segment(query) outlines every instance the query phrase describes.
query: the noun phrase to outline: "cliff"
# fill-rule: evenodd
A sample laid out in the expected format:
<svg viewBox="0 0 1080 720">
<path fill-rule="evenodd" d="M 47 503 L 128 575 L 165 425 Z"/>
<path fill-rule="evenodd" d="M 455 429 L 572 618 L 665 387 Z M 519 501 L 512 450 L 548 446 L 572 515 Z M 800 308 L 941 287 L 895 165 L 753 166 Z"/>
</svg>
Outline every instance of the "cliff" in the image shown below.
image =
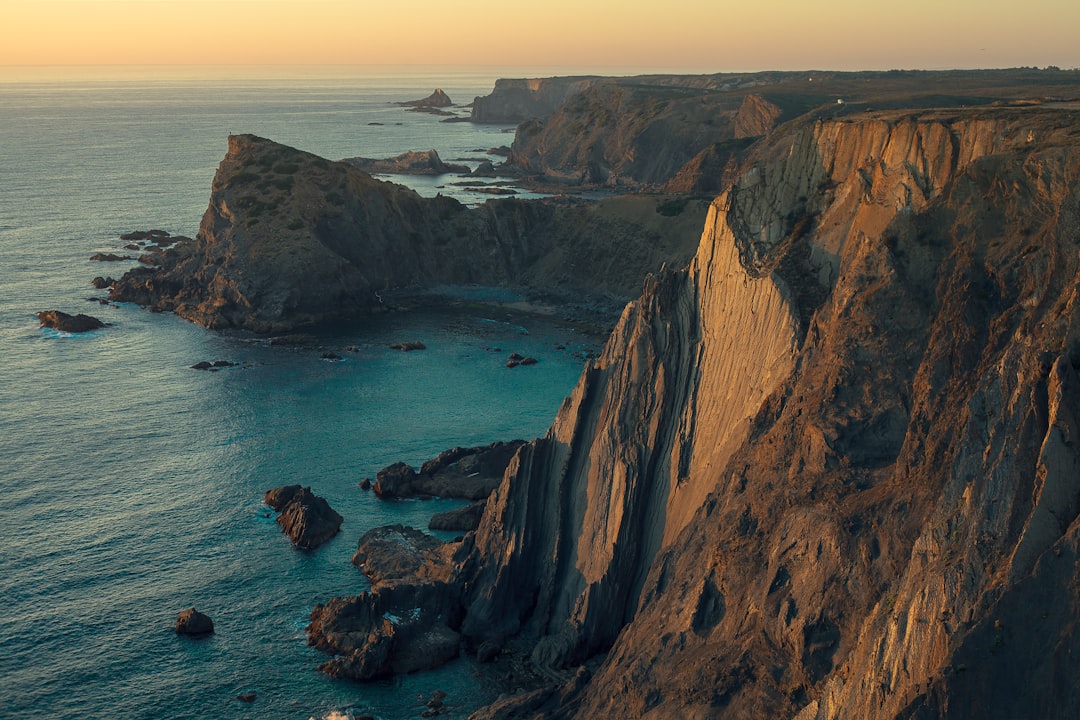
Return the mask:
<svg viewBox="0 0 1080 720">
<path fill-rule="evenodd" d="M 497 646 L 525 654 L 552 686 L 504 700 L 476 717 L 738 717 L 859 718 L 1074 717 L 1080 710 L 1076 577 L 1080 571 L 1080 377 L 1080 104 L 1066 102 L 982 108 L 863 112 L 791 122 L 754 148 L 742 169 L 712 205 L 696 254 L 684 271 L 657 273 L 624 312 L 602 355 L 587 368 L 545 437 L 521 447 L 489 501 L 478 530 L 458 544 L 440 596 L 451 604 L 442 613 L 470 648 Z M 570 671 L 591 657 L 596 673 Z"/>
<path fill-rule="evenodd" d="M 549 117 L 520 124 L 507 163 L 527 175 L 545 181 L 579 185 L 636 186 L 661 184 L 669 180 L 699 153 L 731 141 L 769 133 L 782 111 L 757 95 L 663 85 L 635 85 L 624 83 L 606 82 L 593 84 L 568 98 Z M 725 159 L 741 146 L 729 144 Z"/>
<path fill-rule="evenodd" d="M 515 124 L 526 120 L 545 117 L 550 114 L 570 95 L 588 86 L 596 78 L 584 76 L 535 79 L 497 79 L 491 94 L 474 98 L 471 111 L 471 121 L 476 123 Z"/>
<path fill-rule="evenodd" d="M 110 298 L 169 311 L 210 328 L 239 328 L 268 333 L 361 315 L 379 306 L 383 295 L 404 289 L 420 290 L 442 284 L 476 284 L 511 287 L 578 298 L 629 300 L 640 290 L 642 277 L 667 263 L 683 264 L 693 252 L 695 230 L 706 205 L 692 202 L 674 214 L 659 212 L 663 197 L 616 198 L 595 202 L 497 200 L 473 210 L 448 197 L 423 198 L 408 188 L 377 180 L 346 162 L 334 162 L 260 138 L 241 134 L 230 137 L 228 152 L 215 174 L 209 203 L 196 238 L 179 242 L 155 257 L 156 265 L 130 271 L 114 284 Z"/>
<path fill-rule="evenodd" d="M 516 171 L 538 185 L 602 186 L 626 188 L 663 188 L 665 192 L 716 193 L 732 178 L 725 173 L 736 168 L 751 140 L 766 135 L 780 124 L 812 112 L 826 116 L 892 108 L 921 108 L 983 105 L 1026 98 L 1073 97 L 1078 73 L 1028 68 L 1010 70 L 849 72 L 786 72 L 730 73 L 692 76 L 648 75 L 631 77 L 563 78 L 506 82 L 486 98 L 478 98 L 481 107 L 512 107 L 518 94 L 559 99 L 559 103 L 537 103 L 532 112 L 515 114 L 513 120 L 521 120 L 504 172 Z"/>
<path fill-rule="evenodd" d="M 1080 452 L 1074 444 L 1080 400 L 1080 296 L 1080 109 L 1064 106 L 874 113 L 794 124 L 757 149 L 737 180 L 714 202 L 698 251 L 686 271 L 657 275 L 624 314 L 603 355 L 585 373 L 546 437 L 524 448 L 490 501 L 467 563 L 464 634 L 530 648 L 534 662 L 557 669 L 611 648 L 591 682 L 551 695 L 535 716 L 889 718 L 912 717 L 1069 717 L 1080 711 L 1075 579 L 1080 567 Z"/>
</svg>

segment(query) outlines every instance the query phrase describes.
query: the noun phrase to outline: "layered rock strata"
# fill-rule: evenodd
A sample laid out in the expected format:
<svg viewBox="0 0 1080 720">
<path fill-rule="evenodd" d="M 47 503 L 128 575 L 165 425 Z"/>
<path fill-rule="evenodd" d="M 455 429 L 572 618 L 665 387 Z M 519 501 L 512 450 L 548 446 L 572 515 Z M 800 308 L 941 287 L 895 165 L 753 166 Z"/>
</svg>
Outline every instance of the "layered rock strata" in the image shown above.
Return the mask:
<svg viewBox="0 0 1080 720">
<path fill-rule="evenodd" d="M 1075 445 L 1080 409 L 1080 111 L 1064 105 L 864 113 L 790 124 L 756 149 L 742 171 L 713 204 L 697 254 L 686 270 L 654 275 L 639 300 L 627 307 L 604 352 L 585 372 L 546 437 L 521 447 L 491 498 L 478 530 L 459 544 L 441 596 L 460 604 L 444 611 L 470 648 L 488 642 L 530 653 L 535 665 L 557 671 L 606 651 L 596 675 L 529 698 L 529 717 L 773 717 L 826 718 L 1067 717 L 1080 713 L 1080 641 L 1074 631 L 1080 558 L 1080 453 Z"/>
</svg>

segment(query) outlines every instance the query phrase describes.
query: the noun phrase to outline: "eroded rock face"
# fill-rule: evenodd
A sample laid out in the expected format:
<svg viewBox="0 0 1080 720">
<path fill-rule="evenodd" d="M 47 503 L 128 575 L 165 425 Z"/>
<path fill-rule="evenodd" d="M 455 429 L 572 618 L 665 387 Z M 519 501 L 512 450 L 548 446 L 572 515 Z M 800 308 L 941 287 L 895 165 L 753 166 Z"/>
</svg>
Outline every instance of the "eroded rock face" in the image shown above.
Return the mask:
<svg viewBox="0 0 1080 720">
<path fill-rule="evenodd" d="M 332 509 L 324 499 L 313 494 L 310 488 L 297 485 L 278 487 L 267 492 L 263 501 L 278 513 L 277 522 L 297 547 L 308 550 L 317 548 L 337 534 L 343 521 L 342 516 Z"/>
<path fill-rule="evenodd" d="M 462 629 L 475 633 L 501 603 L 526 607 L 500 576 L 545 589 L 520 630 L 504 623 L 498 631 L 536 637 L 545 657 L 569 662 L 591 653 L 590 641 L 611 632 L 589 607 L 610 607 L 621 578 L 627 624 L 593 681 L 555 716 L 595 717 L 616 711 L 638 717 L 721 716 L 877 717 L 1070 716 L 1080 701 L 1046 671 L 1044 647 L 1074 643 L 1072 628 L 1041 608 L 1057 595 L 1068 608 L 1080 493 L 1077 451 L 1059 441 L 1073 432 L 1080 323 L 1077 308 L 1080 121 L 1066 110 L 1000 110 L 989 113 L 897 113 L 809 124 L 763 147 L 749 170 L 717 200 L 697 256 L 687 271 L 657 282 L 628 315 L 544 441 L 521 451 L 521 464 L 493 496 L 476 540 L 484 556 L 506 558 L 479 576 L 493 588 L 474 597 Z M 589 529 L 610 527 L 652 512 L 633 537 L 663 536 L 651 546 L 638 539 L 631 553 Z M 554 551 L 571 553 L 562 574 L 544 568 L 521 579 L 522 559 Z M 564 514 L 539 532 L 531 509 L 554 495 Z M 608 487 L 564 468 L 591 468 L 610 462 Z M 658 435 L 626 443 L 642 428 L 657 428 Z M 620 558 L 650 556 L 627 571 Z M 1041 617 L 1025 627 L 1022 608 Z M 652 395 L 631 384 L 649 378 Z M 601 432 L 589 430 L 602 407 Z M 643 331 L 629 331 L 636 313 Z M 631 582 L 644 569 L 639 591 Z"/>
<path fill-rule="evenodd" d="M 461 589 L 461 634 L 469 646 L 511 644 L 545 668 L 564 668 L 611 647 L 595 678 L 566 696 L 550 690 L 537 700 L 541 716 L 731 716 L 872 717 L 1072 714 L 1078 699 L 1046 667 L 1045 643 L 1073 643 L 1067 598 L 1029 634 L 1022 616 L 1071 593 L 1080 502 L 1080 456 L 1070 444 L 1080 403 L 1080 316 L 1076 313 L 1080 232 L 1080 121 L 1065 110 L 1027 108 L 961 113 L 888 113 L 795 126 L 760 149 L 748 169 L 714 204 L 697 255 L 686 270 L 650 279 L 641 299 L 628 307 L 602 356 L 587 370 L 547 436 L 518 450 L 472 541 L 463 545 L 445 588 Z"/>
</svg>

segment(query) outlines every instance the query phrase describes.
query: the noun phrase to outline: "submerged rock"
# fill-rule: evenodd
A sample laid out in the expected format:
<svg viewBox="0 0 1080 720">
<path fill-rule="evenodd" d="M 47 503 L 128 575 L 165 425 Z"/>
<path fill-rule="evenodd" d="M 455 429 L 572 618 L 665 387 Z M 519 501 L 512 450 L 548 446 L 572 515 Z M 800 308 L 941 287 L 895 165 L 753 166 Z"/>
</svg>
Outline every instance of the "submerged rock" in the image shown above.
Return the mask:
<svg viewBox="0 0 1080 720">
<path fill-rule="evenodd" d="M 105 327 L 105 323 L 97 318 L 83 314 L 72 315 L 56 310 L 38 312 L 37 316 L 42 327 L 53 329 L 63 332 L 74 333 L 86 332 Z"/>
<path fill-rule="evenodd" d="M 177 634 L 193 636 L 204 636 L 214 633 L 214 625 L 212 619 L 208 616 L 191 607 L 180 612 L 176 621 L 175 630 Z"/>
<path fill-rule="evenodd" d="M 342 516 L 332 509 L 324 499 L 313 494 L 310 488 L 297 485 L 290 485 L 273 489 L 267 492 L 263 501 L 280 514 L 276 521 L 296 546 L 305 549 L 314 549 L 329 540 L 337 534 L 343 521 Z"/>
</svg>

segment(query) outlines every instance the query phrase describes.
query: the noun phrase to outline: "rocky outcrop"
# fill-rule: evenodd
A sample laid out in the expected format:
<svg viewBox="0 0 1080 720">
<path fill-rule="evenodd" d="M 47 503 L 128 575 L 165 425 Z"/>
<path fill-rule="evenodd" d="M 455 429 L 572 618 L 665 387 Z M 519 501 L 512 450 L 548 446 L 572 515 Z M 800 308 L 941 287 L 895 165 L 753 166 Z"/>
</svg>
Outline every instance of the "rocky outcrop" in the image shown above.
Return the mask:
<svg viewBox="0 0 1080 720">
<path fill-rule="evenodd" d="M 422 108 L 442 108 L 452 106 L 453 102 L 447 94 L 440 88 L 436 88 L 431 94 L 425 98 L 416 100 L 399 102 L 398 105 L 409 107 Z"/>
<path fill-rule="evenodd" d="M 397 462 L 377 472 L 373 490 L 384 499 L 420 496 L 458 498 L 476 501 L 487 497 L 501 481 L 504 473 L 513 456 L 525 442 L 519 441 L 497 442 L 487 446 L 467 448 L 456 447 L 441 453 L 438 457 L 423 464 L 419 473 L 405 463 Z"/>
<path fill-rule="evenodd" d="M 208 635 L 214 633 L 214 625 L 212 619 L 208 616 L 191 607 L 180 612 L 175 624 L 175 634 L 199 637 Z"/>
<path fill-rule="evenodd" d="M 334 163 L 257 137 L 230 136 L 229 150 L 214 179 L 210 202 L 195 240 L 182 241 L 154 256 L 155 266 L 134 268 L 114 283 L 109 298 L 174 313 L 210 328 L 242 328 L 262 333 L 287 332 L 301 326 L 364 315 L 382 308 L 386 296 L 405 287 L 412 292 L 445 284 L 477 284 L 533 290 L 576 299 L 630 298 L 638 291 L 644 274 L 667 263 L 681 263 L 693 253 L 693 227 L 703 215 L 696 205 L 676 218 L 652 212 L 653 198 L 619 198 L 595 203 L 501 200 L 471 210 L 449 197 L 422 198 L 411 190 L 375 179 L 346 163 Z"/>
<path fill-rule="evenodd" d="M 92 316 L 81 314 L 71 315 L 59 310 L 37 312 L 37 316 L 41 327 L 68 333 L 82 333 L 105 327 L 104 322 Z"/>
<path fill-rule="evenodd" d="M 309 644 L 333 655 L 320 669 L 331 676 L 365 680 L 437 667 L 458 655 L 461 637 L 454 629 L 460 622 L 460 602 L 456 586 L 448 583 L 456 544 L 445 544 L 418 531 L 398 525 L 372 530 L 362 537 L 353 560 L 367 575 L 372 584 L 371 590 L 354 597 L 335 598 L 313 609 L 307 631 Z"/>
<path fill-rule="evenodd" d="M 297 485 L 290 485 L 272 489 L 265 494 L 264 502 L 279 514 L 277 520 L 282 529 L 297 547 L 309 550 L 316 548 L 332 538 L 337 534 L 343 521 L 342 516 L 332 509 L 324 499 L 313 494 L 310 488 Z"/>
<path fill-rule="evenodd" d="M 368 173 L 377 174 L 394 174 L 417 175 L 470 174 L 470 168 L 465 165 L 444 163 L 434 149 L 423 152 L 409 151 L 393 158 L 381 159 L 361 158 L 363 157 L 350 158 L 342 161 L 354 166 Z"/>
<path fill-rule="evenodd" d="M 697 254 L 685 270 L 654 275 L 639 300 L 628 306 L 601 356 L 587 368 L 547 435 L 517 451 L 476 532 L 460 544 L 440 596 L 461 603 L 445 611 L 469 648 L 488 643 L 526 653 L 543 671 L 559 671 L 605 653 L 592 679 L 536 694 L 527 710 L 535 717 L 795 717 L 818 720 L 847 717 L 1069 717 L 1078 713 L 1074 583 L 1080 568 L 1080 454 L 1074 446 L 1080 402 L 1080 115 L 1068 105 L 876 112 L 806 120 L 775 131 L 713 204 Z"/>
</svg>

